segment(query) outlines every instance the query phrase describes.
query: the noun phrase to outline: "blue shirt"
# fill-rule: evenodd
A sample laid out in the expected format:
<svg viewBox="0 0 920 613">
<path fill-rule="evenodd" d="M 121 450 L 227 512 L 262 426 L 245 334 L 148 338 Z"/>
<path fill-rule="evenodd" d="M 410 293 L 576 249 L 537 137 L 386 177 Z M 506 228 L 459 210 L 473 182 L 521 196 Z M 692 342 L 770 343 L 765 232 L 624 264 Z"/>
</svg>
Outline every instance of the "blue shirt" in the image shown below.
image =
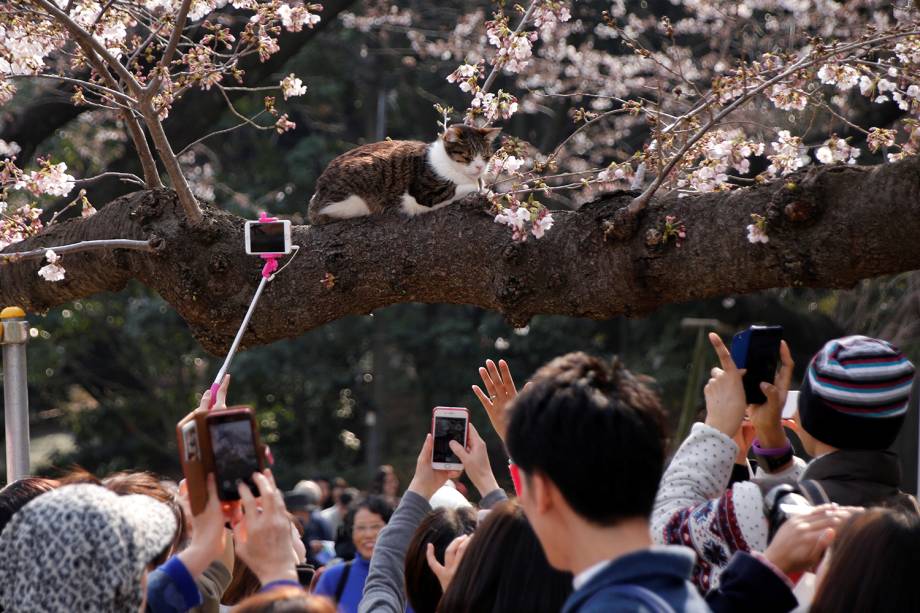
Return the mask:
<svg viewBox="0 0 920 613">
<path fill-rule="evenodd" d="M 691 549 L 680 546 L 664 546 L 646 549 L 617 558 L 595 575 L 581 588 L 569 596 L 563 608 L 563 613 L 604 613 L 616 611 L 661 611 L 627 586 L 637 586 L 651 592 L 662 600 L 676 613 L 709 613 L 710 609 L 690 581 L 695 555 Z"/>
<path fill-rule="evenodd" d="M 337 609 L 339 613 L 357 613 L 359 604 L 361 600 L 370 565 L 369 561 L 357 556 L 352 563 L 350 571 Z M 314 593 L 334 599 L 339 583 L 346 566 L 345 564 L 339 564 L 326 570 L 321 576 Z"/>
</svg>

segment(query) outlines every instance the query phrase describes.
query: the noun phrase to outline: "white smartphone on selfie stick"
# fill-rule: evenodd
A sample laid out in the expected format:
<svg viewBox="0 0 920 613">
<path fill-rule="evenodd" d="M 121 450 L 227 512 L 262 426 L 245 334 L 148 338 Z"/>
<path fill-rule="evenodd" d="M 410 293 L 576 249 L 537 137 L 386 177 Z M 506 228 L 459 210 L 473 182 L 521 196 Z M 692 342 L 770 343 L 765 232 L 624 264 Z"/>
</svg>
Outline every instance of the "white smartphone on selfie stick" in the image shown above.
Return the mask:
<svg viewBox="0 0 920 613">
<path fill-rule="evenodd" d="M 432 459 L 432 467 L 436 470 L 462 470 L 463 466 L 460 460 L 450 448 L 450 441 L 456 441 L 465 448 L 467 444 L 469 413 L 466 408 L 452 407 L 437 407 L 433 410 L 432 427 L 433 446 Z"/>
<path fill-rule="evenodd" d="M 292 252 L 291 231 L 291 222 L 287 220 L 279 220 L 269 222 L 247 221 L 245 225 L 245 246 L 247 254 L 258 255 L 275 255 L 288 254 Z"/>
</svg>

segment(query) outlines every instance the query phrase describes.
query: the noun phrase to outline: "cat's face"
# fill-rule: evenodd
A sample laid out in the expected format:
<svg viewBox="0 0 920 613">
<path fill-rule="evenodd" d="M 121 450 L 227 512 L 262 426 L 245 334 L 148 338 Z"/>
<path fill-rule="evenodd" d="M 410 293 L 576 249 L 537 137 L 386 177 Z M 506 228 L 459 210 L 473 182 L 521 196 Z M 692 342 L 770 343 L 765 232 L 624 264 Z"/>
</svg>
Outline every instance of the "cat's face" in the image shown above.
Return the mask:
<svg viewBox="0 0 920 613">
<path fill-rule="evenodd" d="M 489 161 L 494 152 L 494 143 L 500 132 L 501 128 L 478 128 L 459 124 L 450 126 L 441 137 L 446 151 L 451 160 L 457 165 L 464 174 L 472 178 L 478 178 L 482 176 Z"/>
</svg>

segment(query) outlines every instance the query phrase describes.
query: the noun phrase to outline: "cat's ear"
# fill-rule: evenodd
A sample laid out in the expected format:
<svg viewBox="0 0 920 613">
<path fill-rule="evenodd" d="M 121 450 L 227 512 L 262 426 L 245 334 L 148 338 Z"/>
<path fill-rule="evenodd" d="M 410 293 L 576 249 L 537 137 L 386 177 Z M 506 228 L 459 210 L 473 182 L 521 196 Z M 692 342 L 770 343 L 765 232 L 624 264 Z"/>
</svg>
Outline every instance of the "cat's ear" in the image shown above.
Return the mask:
<svg viewBox="0 0 920 613">
<path fill-rule="evenodd" d="M 456 143 L 460 141 L 462 136 L 462 131 L 460 126 L 453 125 L 447 128 L 447 129 L 442 136 L 443 140 L 448 143 Z"/>
<path fill-rule="evenodd" d="M 479 131 L 485 138 L 488 142 L 493 143 L 500 134 L 502 130 L 501 128 L 484 128 Z"/>
</svg>

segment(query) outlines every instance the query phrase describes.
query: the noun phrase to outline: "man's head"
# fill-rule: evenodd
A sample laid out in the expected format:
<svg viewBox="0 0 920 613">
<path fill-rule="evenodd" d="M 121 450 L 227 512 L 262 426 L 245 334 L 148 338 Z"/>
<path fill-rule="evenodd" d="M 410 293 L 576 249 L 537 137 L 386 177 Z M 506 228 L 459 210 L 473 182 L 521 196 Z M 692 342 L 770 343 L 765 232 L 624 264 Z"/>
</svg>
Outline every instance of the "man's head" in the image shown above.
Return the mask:
<svg viewBox="0 0 920 613">
<path fill-rule="evenodd" d="M 523 474 L 522 504 L 546 551 L 550 563 L 559 568 L 566 568 L 566 545 L 560 528 L 575 519 L 597 528 L 613 527 L 625 520 L 647 520 L 653 505 L 664 462 L 663 414 L 658 396 L 646 384 L 647 378 L 634 375 L 617 361 L 609 363 L 583 353 L 572 353 L 555 359 L 538 370 L 529 386 L 513 401 L 507 437 L 508 450 Z"/>
<path fill-rule="evenodd" d="M 799 435 L 809 455 L 815 455 L 818 442 L 837 449 L 887 449 L 897 437 L 909 406 L 909 397 L 915 371 L 914 365 L 894 346 L 885 341 L 862 336 L 851 336 L 829 341 L 811 360 L 804 379 L 798 403 L 798 416 L 796 420 L 804 431 Z"/>
</svg>

